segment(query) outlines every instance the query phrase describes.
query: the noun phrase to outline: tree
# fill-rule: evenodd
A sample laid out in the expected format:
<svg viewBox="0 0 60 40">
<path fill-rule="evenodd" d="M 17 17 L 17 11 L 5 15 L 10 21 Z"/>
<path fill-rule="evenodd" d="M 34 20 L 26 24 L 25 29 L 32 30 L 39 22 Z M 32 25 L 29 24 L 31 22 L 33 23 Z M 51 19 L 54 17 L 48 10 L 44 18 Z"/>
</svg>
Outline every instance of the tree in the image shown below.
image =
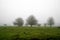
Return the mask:
<svg viewBox="0 0 60 40">
<path fill-rule="evenodd" d="M 53 24 L 54 26 L 54 21 L 53 17 L 49 17 L 48 21 L 48 25 L 50 25 L 50 28 Z"/>
<path fill-rule="evenodd" d="M 44 23 L 44 27 L 46 27 L 46 25 L 48 24 Z"/>
<path fill-rule="evenodd" d="M 27 20 L 27 24 L 31 25 L 32 28 L 32 25 L 36 25 L 37 23 L 37 22 L 36 18 L 32 15 L 30 16 L 29 16 Z"/>
<path fill-rule="evenodd" d="M 21 18 L 17 18 L 13 24 L 15 25 L 22 26 L 24 23 L 23 19 Z"/>
<path fill-rule="evenodd" d="M 7 26 L 7 24 L 4 24 L 4 26 Z"/>
<path fill-rule="evenodd" d="M 41 26 L 41 24 L 36 24 L 39 26 Z"/>
<path fill-rule="evenodd" d="M 28 26 L 28 23 L 26 23 L 25 26 Z"/>
</svg>

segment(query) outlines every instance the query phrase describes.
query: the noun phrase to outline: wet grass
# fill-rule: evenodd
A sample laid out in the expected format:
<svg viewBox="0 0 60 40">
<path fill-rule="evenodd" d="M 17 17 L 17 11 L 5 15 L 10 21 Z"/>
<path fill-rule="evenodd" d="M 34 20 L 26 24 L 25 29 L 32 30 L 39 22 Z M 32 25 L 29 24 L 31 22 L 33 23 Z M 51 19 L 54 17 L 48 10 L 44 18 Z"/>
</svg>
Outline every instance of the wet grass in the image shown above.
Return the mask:
<svg viewBox="0 0 60 40">
<path fill-rule="evenodd" d="M 0 40 L 60 40 L 60 28 L 52 27 L 54 28 L 50 27 L 0 27 Z"/>
</svg>

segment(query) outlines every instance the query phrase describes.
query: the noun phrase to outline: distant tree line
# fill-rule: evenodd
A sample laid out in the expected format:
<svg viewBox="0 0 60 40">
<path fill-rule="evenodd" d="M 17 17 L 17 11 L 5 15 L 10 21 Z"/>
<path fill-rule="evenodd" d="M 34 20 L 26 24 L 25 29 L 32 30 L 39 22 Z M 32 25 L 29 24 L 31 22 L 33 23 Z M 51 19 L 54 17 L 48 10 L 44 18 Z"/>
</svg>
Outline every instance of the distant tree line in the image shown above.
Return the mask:
<svg viewBox="0 0 60 40">
<path fill-rule="evenodd" d="M 26 25 L 30 25 L 32 27 L 34 25 L 42 26 L 40 25 L 42 24 L 38 24 L 38 22 L 36 18 L 32 15 L 31 15 L 27 18 L 26 23 Z M 17 18 L 13 23 L 14 25 L 23 26 L 24 22 L 25 21 L 21 18 Z M 51 28 L 53 24 L 54 26 L 54 18 L 53 17 L 49 17 L 47 21 L 47 24 L 45 23 L 44 25 L 45 27 L 48 23 L 48 26 L 49 24 Z"/>
</svg>

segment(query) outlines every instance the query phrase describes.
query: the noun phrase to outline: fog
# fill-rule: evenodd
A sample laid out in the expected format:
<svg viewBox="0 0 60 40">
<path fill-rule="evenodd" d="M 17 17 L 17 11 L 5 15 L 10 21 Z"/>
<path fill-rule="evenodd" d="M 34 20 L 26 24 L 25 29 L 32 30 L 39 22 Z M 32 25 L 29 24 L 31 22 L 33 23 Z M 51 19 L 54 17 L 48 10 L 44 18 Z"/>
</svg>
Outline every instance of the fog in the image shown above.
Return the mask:
<svg viewBox="0 0 60 40">
<path fill-rule="evenodd" d="M 20 17 L 24 19 L 24 21 L 27 21 L 25 20 L 29 17 L 27 16 L 34 15 L 38 21 L 38 23 L 42 23 L 40 24 L 46 23 L 48 18 L 51 17 L 53 17 L 55 22 L 55 25 L 60 25 L 60 0 L 0 0 L 0 25 L 6 24 L 9 25 L 13 25 L 13 21 L 17 18 Z"/>
</svg>

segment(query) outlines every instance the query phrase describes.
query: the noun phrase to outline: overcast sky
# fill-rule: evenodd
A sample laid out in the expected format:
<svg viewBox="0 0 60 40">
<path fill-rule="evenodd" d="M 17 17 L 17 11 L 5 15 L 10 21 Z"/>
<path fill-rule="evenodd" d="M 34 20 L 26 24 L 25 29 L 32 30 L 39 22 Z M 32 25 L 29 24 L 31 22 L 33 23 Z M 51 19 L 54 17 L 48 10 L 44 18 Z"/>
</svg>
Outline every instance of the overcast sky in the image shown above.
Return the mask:
<svg viewBox="0 0 60 40">
<path fill-rule="evenodd" d="M 22 17 L 25 21 L 29 15 L 33 15 L 37 18 L 35 19 L 38 19 L 39 23 L 44 24 L 42 23 L 46 23 L 48 18 L 51 17 L 53 17 L 55 19 L 55 23 L 56 25 L 60 25 L 60 0 L 0 0 L 0 25 L 5 24 L 12 25 L 14 20 L 19 17 Z"/>
</svg>

